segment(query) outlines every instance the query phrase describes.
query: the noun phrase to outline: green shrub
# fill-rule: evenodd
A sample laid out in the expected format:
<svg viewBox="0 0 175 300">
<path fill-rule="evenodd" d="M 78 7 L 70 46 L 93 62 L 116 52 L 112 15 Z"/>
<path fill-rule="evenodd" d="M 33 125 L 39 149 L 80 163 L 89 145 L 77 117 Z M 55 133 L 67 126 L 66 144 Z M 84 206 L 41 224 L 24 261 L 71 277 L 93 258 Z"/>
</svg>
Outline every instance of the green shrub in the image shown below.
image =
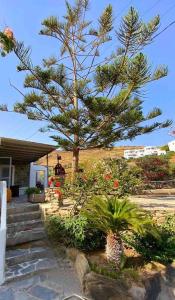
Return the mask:
<svg viewBox="0 0 175 300">
<path fill-rule="evenodd" d="M 105 239 L 104 234 L 100 231 L 96 229 L 92 229 L 89 224 L 86 218 L 82 216 L 77 216 L 66 218 L 62 218 L 59 216 L 50 217 L 47 223 L 47 228 L 49 236 L 53 239 L 62 242 L 67 246 L 75 247 L 82 250 L 89 251 L 104 248 L 105 243 Z"/>
<path fill-rule="evenodd" d="M 163 224 L 156 225 L 157 230 L 159 234 L 159 238 L 154 236 L 148 232 L 144 234 L 141 235 L 137 233 L 125 235 L 124 234 L 123 238 L 128 245 L 133 247 L 136 251 L 142 255 L 146 261 L 151 261 L 151 260 L 165 263 L 169 263 L 173 261 L 175 258 L 175 215 L 171 216 L 167 216 Z"/>
<path fill-rule="evenodd" d="M 30 187 L 26 189 L 25 192 L 27 196 L 29 196 L 33 194 L 40 194 L 41 192 L 41 190 L 39 188 L 35 187 Z"/>
<path fill-rule="evenodd" d="M 49 217 L 46 223 L 47 230 L 49 237 L 50 237 L 54 240 L 58 240 L 63 238 L 65 233 L 64 219 L 59 216 L 51 216 L 53 217 Z"/>
</svg>

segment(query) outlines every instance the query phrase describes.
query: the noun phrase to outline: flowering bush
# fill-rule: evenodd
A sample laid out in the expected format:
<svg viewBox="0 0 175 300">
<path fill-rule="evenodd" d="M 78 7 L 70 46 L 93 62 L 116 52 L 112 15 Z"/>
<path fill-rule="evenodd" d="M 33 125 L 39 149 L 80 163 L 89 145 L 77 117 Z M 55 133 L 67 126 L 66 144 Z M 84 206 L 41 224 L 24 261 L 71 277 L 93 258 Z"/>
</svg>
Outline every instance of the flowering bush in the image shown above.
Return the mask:
<svg viewBox="0 0 175 300">
<path fill-rule="evenodd" d="M 49 187 L 61 187 L 61 183 L 62 182 L 58 181 L 58 178 L 52 176 L 52 178 L 51 176 L 48 182 Z"/>
<path fill-rule="evenodd" d="M 50 178 L 48 182 L 48 186 L 51 188 L 56 188 L 58 189 L 54 190 L 55 194 L 58 198 L 60 201 L 62 198 L 63 194 L 60 188 L 61 188 L 62 184 L 58 179 L 58 178 L 53 176 L 51 177 Z"/>
<path fill-rule="evenodd" d="M 159 156 L 145 156 L 145 157 L 137 159 L 136 162 L 137 166 L 141 168 L 144 181 L 148 182 L 151 181 L 159 181 L 169 179 L 171 174 L 170 173 L 170 168 L 168 159 L 165 157 Z"/>
<path fill-rule="evenodd" d="M 97 184 L 99 190 L 103 194 L 115 194 L 120 197 L 122 197 L 128 194 L 132 194 L 137 193 L 138 189 L 142 188 L 141 187 L 142 182 L 140 178 L 140 170 L 138 167 L 128 164 L 124 159 L 118 158 L 120 159 L 106 159 L 101 161 L 96 165 L 95 165 L 93 170 L 92 171 L 93 175 L 97 179 L 96 186 Z"/>
<path fill-rule="evenodd" d="M 129 194 L 133 194 L 140 190 L 142 182 L 140 178 L 140 171 L 138 167 L 130 165 L 123 159 L 105 159 L 94 165 L 86 174 L 82 174 L 78 175 L 76 180 L 73 185 L 67 183 L 64 187 L 64 196 L 72 197 L 75 204 L 73 210 L 73 214 L 77 214 L 79 210 L 89 198 L 94 195 L 115 195 L 119 197 L 123 197 Z"/>
</svg>

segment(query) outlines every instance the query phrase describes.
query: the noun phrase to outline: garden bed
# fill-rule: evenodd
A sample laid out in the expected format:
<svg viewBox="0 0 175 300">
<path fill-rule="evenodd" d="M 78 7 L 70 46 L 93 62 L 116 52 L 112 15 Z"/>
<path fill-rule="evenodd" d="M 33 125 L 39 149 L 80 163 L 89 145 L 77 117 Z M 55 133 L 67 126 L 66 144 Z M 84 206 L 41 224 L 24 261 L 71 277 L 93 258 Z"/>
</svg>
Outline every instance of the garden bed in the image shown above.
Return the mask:
<svg viewBox="0 0 175 300">
<path fill-rule="evenodd" d="M 113 271 L 111 266 L 107 261 L 104 251 L 92 252 L 87 254 L 71 248 L 67 250 L 68 257 L 73 260 L 85 296 L 95 300 L 107 300 L 111 299 L 120 300 L 145 300 L 156 299 L 173 300 L 174 298 L 173 289 L 175 281 L 174 277 L 175 271 L 175 264 L 166 265 L 155 262 L 145 263 L 135 253 L 135 258 L 139 258 L 141 264 L 136 267 L 125 268 L 117 273 Z M 126 252 L 128 259 L 133 258 L 133 252 L 128 250 Z"/>
</svg>

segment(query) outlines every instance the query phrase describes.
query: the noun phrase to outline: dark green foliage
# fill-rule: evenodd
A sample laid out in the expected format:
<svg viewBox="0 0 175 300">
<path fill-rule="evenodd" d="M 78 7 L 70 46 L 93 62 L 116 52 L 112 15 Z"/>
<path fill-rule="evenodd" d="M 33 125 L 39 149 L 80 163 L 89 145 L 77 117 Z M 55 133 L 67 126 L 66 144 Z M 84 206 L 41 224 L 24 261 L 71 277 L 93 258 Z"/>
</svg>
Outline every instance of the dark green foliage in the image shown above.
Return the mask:
<svg viewBox="0 0 175 300">
<path fill-rule="evenodd" d="M 147 58 L 142 51 L 145 46 L 152 42 L 155 32 L 159 29 L 160 19 L 158 15 L 147 23 L 144 23 L 135 9 L 131 7 L 118 28 L 115 28 L 112 6 L 108 5 L 99 17 L 97 23 L 85 20 L 89 1 L 77 0 L 73 6 L 66 1 L 66 14 L 62 19 L 52 16 L 43 20 L 40 34 L 57 40 L 60 51 L 56 51 L 56 56 L 52 56 L 46 59 L 44 57 L 42 66 L 34 66 L 31 61 L 29 48 L 25 48 L 23 43 L 15 42 L 14 52 L 19 59 L 18 71 L 27 71 L 24 87 L 29 89 L 29 93 L 25 95 L 22 102 L 17 103 L 14 107 L 15 112 L 26 114 L 29 119 L 46 121 L 48 130 L 59 146 L 67 150 L 76 150 L 77 154 L 76 158 L 78 166 L 78 155 L 79 149 L 85 149 L 93 147 L 108 147 L 121 140 L 130 139 L 142 134 L 151 132 L 156 129 L 167 127 L 171 121 L 162 122 L 157 121 L 146 125 L 146 121 L 154 119 L 161 114 L 160 109 L 155 108 L 145 116 L 143 108 L 142 88 L 152 81 L 157 80 L 167 75 L 167 68 L 163 66 L 157 67 L 153 72 Z M 111 40 L 113 36 L 115 52 L 105 58 L 103 54 L 103 45 Z M 3 42 L 9 53 L 9 40 L 3 36 Z"/>
<path fill-rule="evenodd" d="M 25 192 L 27 196 L 29 196 L 33 194 L 40 194 L 41 192 L 41 190 L 39 188 L 35 187 L 30 187 L 32 188 L 27 188 Z"/>
<path fill-rule="evenodd" d="M 82 250 L 89 251 L 104 248 L 105 243 L 105 239 L 104 235 L 101 231 L 96 229 L 92 229 L 86 218 L 81 216 L 77 216 L 68 218 L 62 218 L 58 216 L 54 216 L 54 217 L 49 218 L 47 225 L 48 233 L 51 238 L 64 243 L 66 246 L 70 246 L 75 247 Z"/>
<path fill-rule="evenodd" d="M 175 258 L 175 215 L 171 216 L 167 216 L 163 224 L 160 225 L 160 224 L 156 226 L 159 235 L 157 239 L 157 237 L 152 235 L 151 233 L 147 232 L 146 233 L 141 235 L 137 233 L 127 235 L 126 232 L 123 236 L 124 241 L 130 246 L 131 246 L 139 253 L 143 256 L 145 260 L 150 261 L 152 260 L 164 263 L 168 263 L 172 262 Z"/>
</svg>

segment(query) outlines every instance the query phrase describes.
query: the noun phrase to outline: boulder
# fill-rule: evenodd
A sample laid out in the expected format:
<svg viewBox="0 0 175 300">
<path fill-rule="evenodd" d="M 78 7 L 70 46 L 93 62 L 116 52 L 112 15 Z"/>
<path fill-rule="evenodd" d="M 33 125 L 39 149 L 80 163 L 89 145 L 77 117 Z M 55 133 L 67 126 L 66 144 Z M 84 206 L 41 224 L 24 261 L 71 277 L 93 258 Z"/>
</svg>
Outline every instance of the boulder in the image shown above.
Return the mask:
<svg viewBox="0 0 175 300">
<path fill-rule="evenodd" d="M 97 274 L 93 272 L 92 272 L 85 274 L 83 286 L 83 291 L 86 297 L 89 297 L 90 299 L 97 300 L 132 300 L 132 297 L 128 294 L 127 289 L 127 287 L 123 284 L 113 279 L 108 278 L 102 275 Z"/>
<path fill-rule="evenodd" d="M 144 287 L 141 287 L 134 284 L 132 284 L 132 285 L 128 292 L 129 292 L 129 293 L 133 300 L 145 300 L 145 297 L 146 291 Z"/>
<path fill-rule="evenodd" d="M 80 251 L 78 249 L 74 248 L 67 248 L 66 250 L 66 254 L 69 259 L 74 262 L 75 262 L 78 255 L 79 253 L 80 255 Z"/>
<path fill-rule="evenodd" d="M 84 280 L 85 275 L 90 272 L 90 267 L 88 261 L 83 253 L 79 253 L 76 258 L 75 264 L 75 268 L 77 272 L 78 277 L 82 286 L 83 286 Z"/>
</svg>

